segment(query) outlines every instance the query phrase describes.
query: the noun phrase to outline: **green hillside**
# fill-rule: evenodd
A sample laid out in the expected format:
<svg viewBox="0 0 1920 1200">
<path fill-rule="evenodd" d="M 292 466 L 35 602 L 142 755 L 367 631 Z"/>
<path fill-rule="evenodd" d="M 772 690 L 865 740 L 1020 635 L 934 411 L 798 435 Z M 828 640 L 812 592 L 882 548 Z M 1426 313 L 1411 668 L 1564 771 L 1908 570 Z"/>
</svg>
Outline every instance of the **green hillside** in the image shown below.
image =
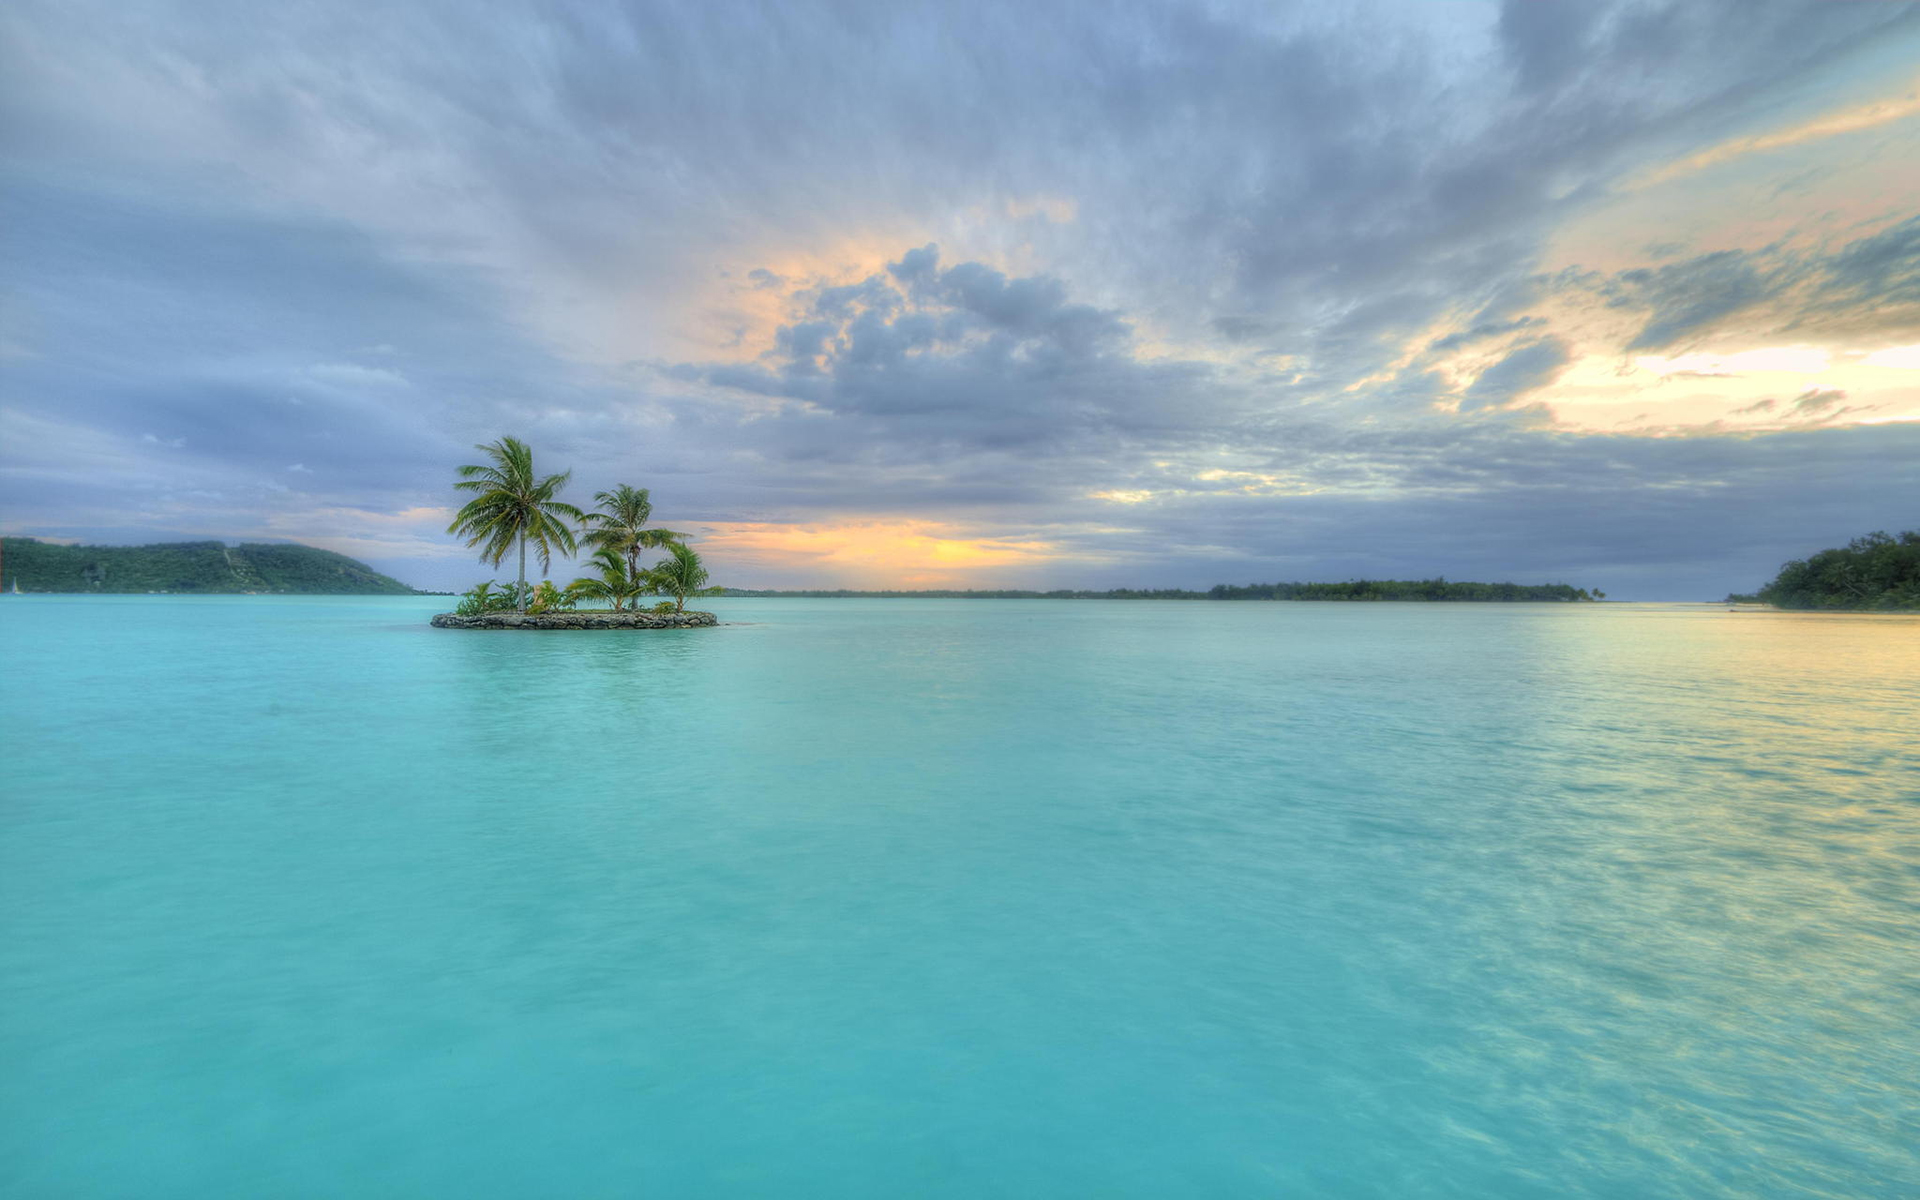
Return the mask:
<svg viewBox="0 0 1920 1200">
<path fill-rule="evenodd" d="M 97 546 L 59 545 L 28 538 L 0 538 L 0 590 L 49 593 L 165 593 L 413 594 L 415 590 L 346 556 L 304 545 L 252 543 L 229 547 L 218 541 L 170 543 L 141 546 Z"/>
</svg>

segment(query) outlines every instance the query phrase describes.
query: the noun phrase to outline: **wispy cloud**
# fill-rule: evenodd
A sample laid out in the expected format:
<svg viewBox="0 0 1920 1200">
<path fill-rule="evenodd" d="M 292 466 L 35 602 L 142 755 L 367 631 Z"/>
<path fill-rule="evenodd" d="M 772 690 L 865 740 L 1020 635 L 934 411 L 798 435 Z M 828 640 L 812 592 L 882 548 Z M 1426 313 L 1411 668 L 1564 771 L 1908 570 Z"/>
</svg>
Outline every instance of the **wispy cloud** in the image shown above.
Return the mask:
<svg viewBox="0 0 1920 1200">
<path fill-rule="evenodd" d="M 625 6 L 564 13 L 530 3 L 406 5 L 374 31 L 345 9 L 27 2 L 2 17 L 9 243 L 0 486 L 9 531 L 132 537 L 187 531 L 334 539 L 421 583 L 455 584 L 480 572 L 429 517 L 473 444 L 512 431 L 587 484 L 651 484 L 669 526 L 702 526 L 730 583 L 950 580 L 1155 584 L 1288 574 L 1530 572 L 1723 591 L 1802 543 L 1896 522 L 1919 410 L 1909 352 L 1920 340 L 1920 220 L 1897 164 L 1920 156 L 1910 75 L 1920 24 L 1913 7 L 1640 2 L 1277 10 L 1254 4 Z M 1874 198 L 1855 212 L 1820 181 Z"/>
<path fill-rule="evenodd" d="M 1750 155 L 1863 131 L 1920 116 L 1920 78 L 1916 78 L 1895 94 L 1868 102 L 1839 109 L 1763 133 L 1732 138 L 1645 173 L 1630 183 L 1631 187 L 1648 187 Z"/>
</svg>

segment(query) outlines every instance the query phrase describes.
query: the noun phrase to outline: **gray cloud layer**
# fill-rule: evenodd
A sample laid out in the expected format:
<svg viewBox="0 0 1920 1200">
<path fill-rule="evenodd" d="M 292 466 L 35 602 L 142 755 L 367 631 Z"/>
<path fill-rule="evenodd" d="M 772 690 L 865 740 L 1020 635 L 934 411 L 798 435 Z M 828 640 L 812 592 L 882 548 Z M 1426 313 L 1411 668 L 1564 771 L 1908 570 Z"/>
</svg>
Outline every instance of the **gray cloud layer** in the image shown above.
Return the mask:
<svg viewBox="0 0 1920 1200">
<path fill-rule="evenodd" d="M 1043 539 L 1066 555 L 1021 582 L 1140 585 L 1359 574 L 1552 575 L 1646 596 L 1750 587 L 1783 557 L 1911 518 L 1920 438 L 1909 424 L 1747 436 L 1640 438 L 1559 433 L 1525 401 L 1575 353 L 1541 305 L 1579 297 L 1639 322 L 1619 351 L 1670 350 L 1718 329 L 1920 338 L 1920 217 L 1819 250 L 1776 245 L 1685 255 L 1640 269 L 1540 274 L 1542 241 L 1635 171 L 1729 136 L 1853 73 L 1864 56 L 1920 40 L 1913 6 L 1518 2 L 1501 7 L 1388 5 L 1325 17 L 1227 5 L 407 6 L 374 22 L 336 6 L 15 4 L 2 22 L 6 243 L 0 498 L 9 531 L 107 538 L 340 529 L 380 563 L 424 584 L 464 583 L 477 572 L 433 531 L 448 472 L 474 442 L 516 431 L 589 484 L 650 483 L 670 524 L 924 518 L 965 534 Z M 723 359 L 701 316 L 728 290 L 778 306 L 777 332 L 737 317 L 746 352 Z M 1468 350 L 1490 359 L 1464 388 L 1437 373 L 1443 356 Z M 1825 394 L 1775 406 L 1832 423 L 1849 410 Z M 876 256 L 850 276 L 825 269 L 844 243 Z M 769 567 L 741 583 L 832 581 Z"/>
</svg>

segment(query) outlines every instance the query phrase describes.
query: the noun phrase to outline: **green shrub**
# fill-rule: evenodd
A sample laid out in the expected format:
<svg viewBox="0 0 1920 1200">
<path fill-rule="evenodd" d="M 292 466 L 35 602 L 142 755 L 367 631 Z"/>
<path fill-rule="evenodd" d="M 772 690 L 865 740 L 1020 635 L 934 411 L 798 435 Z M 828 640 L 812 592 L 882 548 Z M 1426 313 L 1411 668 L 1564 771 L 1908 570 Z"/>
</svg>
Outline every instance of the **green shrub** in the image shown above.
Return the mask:
<svg viewBox="0 0 1920 1200">
<path fill-rule="evenodd" d="M 526 611 L 531 614 L 538 614 L 552 611 L 564 611 L 574 609 L 577 603 L 577 596 L 571 592 L 557 588 L 551 581 L 542 581 L 532 592 Z"/>
<path fill-rule="evenodd" d="M 513 589 L 508 585 L 497 590 L 491 581 L 480 584 L 462 595 L 456 609 L 457 614 L 463 616 L 474 616 L 496 612 L 509 611 L 515 608 Z"/>
</svg>

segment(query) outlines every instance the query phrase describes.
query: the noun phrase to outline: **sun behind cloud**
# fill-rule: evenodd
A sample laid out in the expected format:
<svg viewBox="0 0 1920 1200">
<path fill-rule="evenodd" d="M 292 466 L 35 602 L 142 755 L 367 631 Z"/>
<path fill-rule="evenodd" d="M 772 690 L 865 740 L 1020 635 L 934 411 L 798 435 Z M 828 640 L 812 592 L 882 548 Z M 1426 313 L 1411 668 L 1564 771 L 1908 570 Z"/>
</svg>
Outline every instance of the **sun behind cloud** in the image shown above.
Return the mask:
<svg viewBox="0 0 1920 1200">
<path fill-rule="evenodd" d="M 704 526 L 701 543 L 716 559 L 745 572 L 764 569 L 816 571 L 831 586 L 869 587 L 912 586 L 991 586 L 995 570 L 1043 565 L 1058 552 L 1054 545 L 1042 541 L 968 535 L 967 531 L 932 520 L 880 520 L 798 525 L 723 521 Z"/>
</svg>

